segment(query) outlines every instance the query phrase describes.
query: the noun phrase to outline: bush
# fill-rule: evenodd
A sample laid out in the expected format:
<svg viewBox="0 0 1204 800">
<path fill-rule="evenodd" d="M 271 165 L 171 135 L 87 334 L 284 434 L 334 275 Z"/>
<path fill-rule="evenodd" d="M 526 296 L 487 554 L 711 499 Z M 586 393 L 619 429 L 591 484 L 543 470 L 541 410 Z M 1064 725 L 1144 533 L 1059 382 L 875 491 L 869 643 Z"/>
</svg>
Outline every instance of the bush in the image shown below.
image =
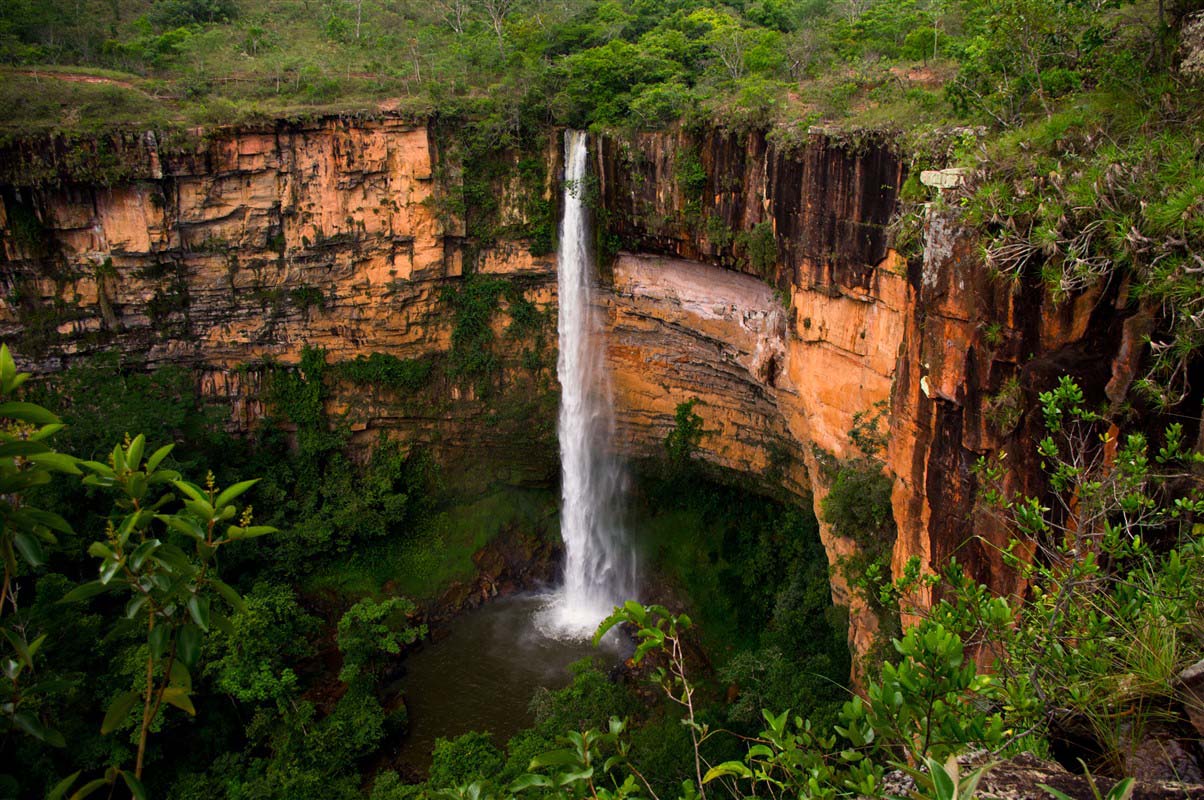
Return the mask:
<svg viewBox="0 0 1204 800">
<path fill-rule="evenodd" d="M 215 653 L 207 667 L 207 674 L 213 676 L 218 689 L 243 702 L 271 701 L 281 705 L 299 692 L 298 677 L 291 666 L 314 654 L 313 640 L 320 621 L 306 612 L 298 605 L 294 590 L 282 585 L 260 582 L 244 598 L 245 608 L 232 616 L 230 633 L 216 632 L 214 639 Z"/>
<path fill-rule="evenodd" d="M 332 371 L 335 376 L 357 384 L 382 386 L 400 393 L 414 394 L 427 384 L 433 369 L 433 362 L 429 359 L 401 359 L 386 353 L 373 352 L 367 357 L 360 355 L 352 361 L 338 362 L 332 366 Z"/>
<path fill-rule="evenodd" d="M 429 779 L 430 787 L 437 789 L 449 789 L 481 779 L 496 776 L 504 765 L 504 755 L 493 743 L 488 733 L 471 732 L 450 740 L 438 737 L 433 751 Z"/>
<path fill-rule="evenodd" d="M 364 597 L 340 617 L 337 628 L 338 647 L 343 656 L 343 666 L 338 678 L 349 685 L 362 675 L 372 676 L 381 670 L 383 657 L 399 655 L 403 646 L 414 642 L 426 634 L 426 625 L 410 627 L 406 618 L 416 610 L 415 604 L 404 598 L 393 597 L 380 602 Z"/>
<path fill-rule="evenodd" d="M 238 6 L 234 0 L 158 0 L 152 6 L 150 18 L 160 28 L 178 28 L 182 26 L 208 24 L 228 21 L 238 16 Z"/>
</svg>

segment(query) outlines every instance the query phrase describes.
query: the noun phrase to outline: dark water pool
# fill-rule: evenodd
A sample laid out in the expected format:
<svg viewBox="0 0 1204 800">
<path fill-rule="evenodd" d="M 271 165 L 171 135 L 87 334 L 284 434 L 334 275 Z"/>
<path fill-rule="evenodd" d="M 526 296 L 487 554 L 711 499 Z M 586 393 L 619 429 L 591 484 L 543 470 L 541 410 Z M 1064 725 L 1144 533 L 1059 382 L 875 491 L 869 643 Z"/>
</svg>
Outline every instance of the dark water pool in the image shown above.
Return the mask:
<svg viewBox="0 0 1204 800">
<path fill-rule="evenodd" d="M 549 637 L 540 631 L 540 614 L 551 600 L 545 594 L 500 599 L 459 617 L 445 628 L 446 636 L 406 658 L 402 681 L 409 717 L 409 733 L 401 742 L 396 764 L 406 770 L 427 771 L 436 738 L 452 738 L 471 731 L 489 731 L 498 745 L 502 747 L 511 735 L 534 722 L 528 706 L 537 688 L 560 688 L 570 682 L 569 664 L 588 656 L 601 656 L 607 664 L 616 664 L 629 653 L 631 647 L 615 634 L 597 648 L 588 640 Z"/>
</svg>

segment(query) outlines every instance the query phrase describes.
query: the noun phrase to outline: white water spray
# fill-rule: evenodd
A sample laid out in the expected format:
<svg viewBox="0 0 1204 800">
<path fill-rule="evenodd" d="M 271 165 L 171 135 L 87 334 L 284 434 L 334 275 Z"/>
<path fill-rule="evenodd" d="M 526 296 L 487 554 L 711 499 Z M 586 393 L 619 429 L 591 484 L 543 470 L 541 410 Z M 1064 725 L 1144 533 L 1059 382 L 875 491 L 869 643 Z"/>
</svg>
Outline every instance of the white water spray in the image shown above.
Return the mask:
<svg viewBox="0 0 1204 800">
<path fill-rule="evenodd" d="M 564 584 L 553 597 L 543 621 L 550 634 L 564 636 L 588 636 L 615 605 L 633 597 L 635 559 L 619 520 L 623 471 L 609 448 L 615 434 L 610 386 L 595 337 L 598 327 L 591 301 L 592 265 L 582 198 L 588 153 L 585 132 L 565 131 L 565 187 L 558 253 L 559 331 L 558 377 L 562 389 L 558 429 L 562 471 L 561 531 L 565 544 Z"/>
</svg>

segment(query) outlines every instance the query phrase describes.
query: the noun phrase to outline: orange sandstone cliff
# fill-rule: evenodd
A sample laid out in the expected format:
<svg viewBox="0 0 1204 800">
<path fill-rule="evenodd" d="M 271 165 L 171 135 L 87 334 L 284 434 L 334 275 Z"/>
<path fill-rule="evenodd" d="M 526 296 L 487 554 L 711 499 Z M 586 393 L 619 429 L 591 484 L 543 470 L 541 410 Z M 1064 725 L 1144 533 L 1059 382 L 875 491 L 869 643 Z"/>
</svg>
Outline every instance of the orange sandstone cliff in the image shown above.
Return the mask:
<svg viewBox="0 0 1204 800">
<path fill-rule="evenodd" d="M 793 150 L 777 147 L 760 135 L 676 131 L 594 142 L 594 197 L 601 253 L 598 303 L 607 325 L 607 358 L 616 392 L 619 449 L 633 458 L 658 455 L 678 404 L 695 397 L 706 429 L 700 456 L 774 491 L 812 501 L 822 524 L 829 462 L 856 455 L 849 436 L 855 414 L 886 406 L 896 569 L 914 555 L 927 564 L 954 554 L 1000 592 L 1017 588 L 995 554 L 1003 533 L 974 515 L 972 463 L 982 454 L 1008 448 L 1014 486 L 1036 486 L 1037 468 L 1022 456 L 1032 433 L 1031 399 L 1065 371 L 1123 398 L 1142 329 L 1118 287 L 1054 307 L 1038 287 L 999 285 L 978 263 L 973 234 L 942 213 L 928 219 L 924 255 L 907 260 L 890 248 L 888 233 L 906 166 L 885 139 L 847 142 L 819 133 Z M 324 348 L 332 365 L 377 353 L 435 363 L 429 384 L 413 394 L 341 379 L 329 403 L 366 445 L 381 435 L 431 447 L 446 464 L 479 482 L 553 482 L 556 476 L 555 259 L 519 236 L 470 236 L 460 163 L 428 126 L 396 120 L 328 120 L 212 132 L 196 142 L 163 148 L 151 134 L 108 141 L 80 160 L 119 164 L 119 171 L 80 170 L 51 142 L 11 148 L 0 198 L 0 333 L 32 370 L 49 373 L 93 352 L 116 348 L 132 364 L 192 366 L 204 393 L 230 406 L 232 427 L 248 428 L 264 414 L 263 377 L 272 364 L 296 365 L 305 346 Z M 486 287 L 490 310 L 490 371 L 469 376 L 457 368 L 457 296 Z M 537 188 L 504 178 L 495 185 L 501 231 L 522 231 L 533 192 L 547 204 L 557 198 L 558 138 L 535 154 L 545 177 Z M 833 598 L 851 609 L 850 640 L 858 652 L 868 648 L 878 623 L 834 568 Z M 857 547 L 820 524 L 833 566 Z M 1005 384 L 1018 413 L 996 414 Z M 520 304 L 536 323 L 515 326 Z M 14 162 L 33 164 L 24 178 Z"/>
</svg>

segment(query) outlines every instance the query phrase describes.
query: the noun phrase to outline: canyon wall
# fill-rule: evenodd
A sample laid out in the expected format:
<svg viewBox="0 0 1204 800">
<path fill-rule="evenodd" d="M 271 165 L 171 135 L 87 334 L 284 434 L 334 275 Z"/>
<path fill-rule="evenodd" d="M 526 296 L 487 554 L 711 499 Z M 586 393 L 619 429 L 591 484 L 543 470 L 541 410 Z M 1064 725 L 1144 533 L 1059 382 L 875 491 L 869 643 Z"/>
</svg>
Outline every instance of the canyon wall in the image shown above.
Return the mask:
<svg viewBox="0 0 1204 800">
<path fill-rule="evenodd" d="M 491 318 L 499 367 L 488 375 L 458 375 L 446 357 L 453 349 L 454 305 L 448 296 L 462 285 L 466 222 L 447 198 L 461 189 L 427 128 L 393 120 L 365 123 L 326 120 L 317 123 L 220 132 L 169 153 L 149 136 L 125 142 L 120 160 L 129 177 L 109 186 L 64 181 L 36 187 L 3 187 L 0 333 L 26 368 L 48 374 L 99 351 L 117 349 L 129 364 L 145 368 L 177 363 L 196 369 L 203 394 L 230 403 L 232 427 L 246 429 L 264 414 L 265 379 L 275 365 L 297 365 L 304 347 L 324 348 L 332 365 L 379 353 L 436 362 L 429 385 L 411 394 L 377 385 L 339 381 L 329 405 L 362 442 L 382 434 L 429 447 L 476 479 L 550 481 L 555 475 L 554 397 L 554 357 L 522 363 L 522 353 L 555 333 L 540 329 L 521 339 L 506 335 L 507 305 L 498 284 L 491 289 L 499 309 Z M 479 253 L 478 271 L 504 284 L 540 312 L 537 328 L 545 328 L 555 301 L 555 261 L 531 256 L 512 242 Z"/>
<path fill-rule="evenodd" d="M 1054 307 L 1038 286 L 1002 284 L 985 274 L 972 235 L 944 213 L 929 217 L 925 255 L 907 260 L 887 246 L 906 166 L 886 139 L 847 141 L 819 133 L 793 148 L 778 147 L 759 134 L 676 131 L 594 141 L 601 280 L 597 302 L 607 321 L 607 357 L 615 385 L 620 449 L 629 456 L 659 456 L 679 403 L 696 397 L 705 429 L 699 456 L 769 489 L 811 499 L 819 516 L 835 465 L 859 454 L 849 436 L 858 414 L 888 408 L 885 470 L 892 480 L 896 570 L 913 555 L 928 563 L 954 554 L 1002 592 L 1017 588 L 995 554 L 1003 532 L 973 516 L 973 462 L 982 454 L 1008 448 L 1012 485 L 1035 487 L 1039 472 L 1031 459 L 1032 399 L 1065 371 L 1123 398 L 1142 329 L 1120 286 Z M 220 132 L 169 152 L 150 137 L 122 140 L 122 178 L 105 187 L 45 169 L 1 188 L 0 335 L 19 351 L 24 367 L 47 373 L 100 350 L 115 348 L 140 367 L 178 362 L 195 368 L 204 392 L 231 405 L 231 425 L 248 428 L 264 413 L 264 385 L 277 365 L 297 364 L 304 346 L 324 348 L 333 365 L 376 353 L 433 363 L 428 383 L 412 392 L 340 378 L 330 404 L 365 444 L 381 434 L 432 448 L 446 464 L 479 481 L 555 481 L 555 264 L 520 236 L 476 237 L 464 222 L 463 166 L 428 128 L 399 121 L 327 121 Z M 494 188 L 504 229 L 521 231 L 532 198 L 555 203 L 559 140 L 551 137 L 533 156 L 544 176 L 538 187 L 504 179 Z M 858 548 L 822 524 L 837 602 L 852 607 L 850 638 L 858 652 L 869 648 L 877 621 L 845 582 L 841 562 Z M 469 369 L 466 348 L 489 351 L 488 370 Z M 466 327 L 484 308 L 486 333 L 468 338 Z"/>
</svg>

